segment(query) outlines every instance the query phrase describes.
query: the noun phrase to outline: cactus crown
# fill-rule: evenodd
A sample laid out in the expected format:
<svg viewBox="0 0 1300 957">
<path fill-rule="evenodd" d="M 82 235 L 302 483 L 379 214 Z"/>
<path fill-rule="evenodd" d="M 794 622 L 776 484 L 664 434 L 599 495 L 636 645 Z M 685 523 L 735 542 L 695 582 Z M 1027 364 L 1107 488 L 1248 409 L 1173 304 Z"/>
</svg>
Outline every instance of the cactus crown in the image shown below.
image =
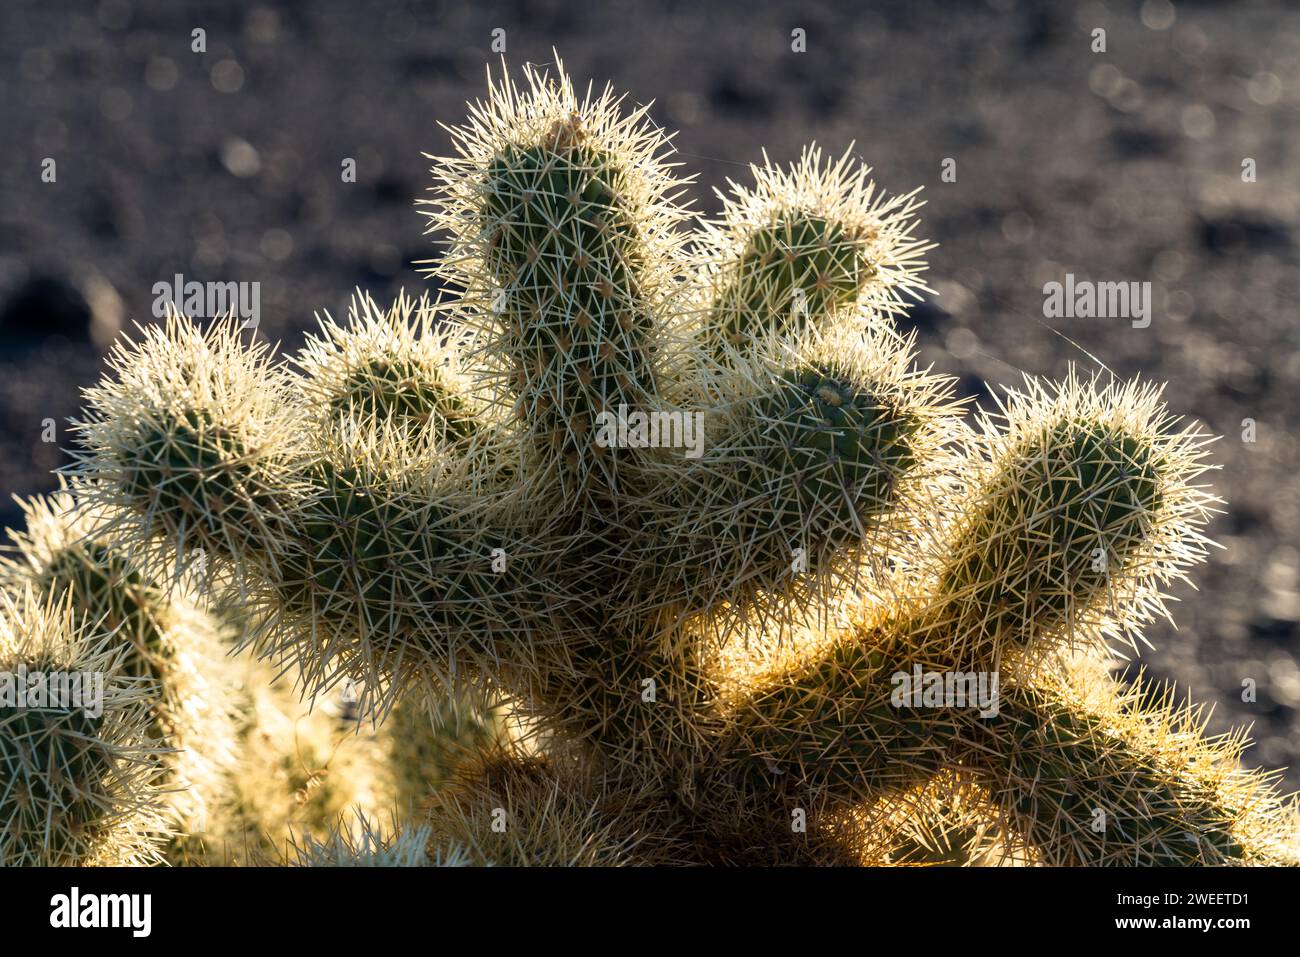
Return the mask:
<svg viewBox="0 0 1300 957">
<path fill-rule="evenodd" d="M 1168 701 L 1137 701 L 1097 670 L 1100 653 L 1163 611 L 1162 589 L 1206 553 L 1202 529 L 1217 501 L 1198 485 L 1206 438 L 1169 418 L 1155 389 L 1072 374 L 1058 386 L 1031 379 L 971 429 L 949 379 L 915 367 L 915 342 L 892 328 L 906 298 L 923 290 L 915 195 L 883 196 L 850 152 L 829 163 L 814 147 L 789 169 L 764 159 L 750 187 L 732 184 L 719 217 L 691 231 L 667 134 L 610 92 L 579 94 L 564 73 L 526 69 L 522 86 L 502 76 L 451 135 L 456 155 L 436 160 L 434 194 L 423 206 L 446 251 L 432 270 L 457 292 L 435 303 L 402 298 L 388 311 L 365 298 L 285 364 L 223 322 L 204 330 L 178 317 L 114 351 L 115 377 L 87 391 L 76 473 L 83 497 L 159 581 L 202 549 L 210 566 L 201 583 L 215 606 L 250 609 L 244 645 L 296 672 L 309 698 L 355 682 L 364 714 L 379 721 L 398 701 L 472 692 L 508 709 L 509 719 L 397 833 L 382 837 L 368 821 L 296 843 L 289 862 L 778 863 L 900 860 L 933 829 L 977 852 L 1054 863 L 1249 863 L 1289 859 L 1292 821 L 1269 776 L 1229 770 L 1238 745 L 1206 738 Z M 52 550 L 32 567 L 82 601 L 93 591 L 108 620 L 136 619 L 135 580 L 91 547 L 67 564 Z M 944 675 L 995 676 L 994 698 L 975 708 L 945 698 Z M 1101 804 L 1121 820 L 1100 835 L 1080 818 Z M 898 677 L 940 675 L 903 694 Z M 11 636 L 5 655 L 31 657 Z M 1175 839 L 1210 828 L 1212 840 Z"/>
</svg>

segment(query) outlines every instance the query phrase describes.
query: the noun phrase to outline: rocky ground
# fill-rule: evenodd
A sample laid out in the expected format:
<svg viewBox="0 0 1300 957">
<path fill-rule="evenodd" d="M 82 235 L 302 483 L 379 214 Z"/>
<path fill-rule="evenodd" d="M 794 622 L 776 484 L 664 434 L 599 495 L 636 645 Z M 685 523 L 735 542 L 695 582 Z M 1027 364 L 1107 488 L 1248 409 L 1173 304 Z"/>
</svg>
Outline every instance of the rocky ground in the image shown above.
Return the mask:
<svg viewBox="0 0 1300 957">
<path fill-rule="evenodd" d="M 0 4 L 0 492 L 24 494 L 49 488 L 80 388 L 99 375 L 102 343 L 116 325 L 152 321 L 153 284 L 173 279 L 259 281 L 263 333 L 292 349 L 319 309 L 340 313 L 356 285 L 380 298 L 428 286 L 412 263 L 433 254 L 412 201 L 425 188 L 427 160 L 449 146 L 438 122 L 459 122 L 464 100 L 480 95 L 494 29 L 504 29 L 509 60 L 550 61 L 554 47 L 576 77 L 612 82 L 680 134 L 675 143 L 699 177 L 693 196 L 702 212 L 717 208 L 711 191 L 761 154 L 789 161 L 808 140 L 838 152 L 852 142 L 891 192 L 925 186 L 924 235 L 938 242 L 928 278 L 937 293 L 911 313 L 927 362 L 962 376 L 963 391 L 978 396 L 1026 371 L 1061 376 L 1070 362 L 1168 382 L 1169 402 L 1220 435 L 1213 486 L 1229 502 L 1212 532 L 1224 546 L 1196 576 L 1200 591 L 1179 587 L 1178 628 L 1152 628 L 1148 672 L 1214 704 L 1214 728 L 1254 722 L 1253 763 L 1300 765 L 1300 461 L 1294 424 L 1300 411 L 1300 262 L 1296 247 L 1300 113 L 1300 15 L 1285 3 L 942 3 L 923 0 L 782 8 L 732 0 L 693 3 L 362 3 L 332 0 L 300 5 L 44 0 Z M 1043 284 L 1069 273 L 1083 280 L 1152 282 L 1154 310 L 1147 329 L 1120 319 L 1043 319 Z M 341 182 L 340 163 L 356 159 L 357 183 Z M 806 30 L 807 53 L 791 52 L 793 29 Z M 190 51 L 194 29 L 206 30 L 206 53 Z M 1258 683 L 1258 701 L 1241 701 L 1242 681 Z M 1106 30 L 1106 52 L 1092 52 L 1094 28 Z M 56 182 L 41 181 L 44 159 L 56 160 Z M 42 442 L 50 418 L 59 423 L 58 442 Z M 1242 182 L 1244 159 L 1254 159 L 1256 182 Z M 955 160 L 956 182 L 941 179 L 945 159 Z M 1255 421 L 1255 442 L 1243 441 L 1243 420 Z"/>
</svg>

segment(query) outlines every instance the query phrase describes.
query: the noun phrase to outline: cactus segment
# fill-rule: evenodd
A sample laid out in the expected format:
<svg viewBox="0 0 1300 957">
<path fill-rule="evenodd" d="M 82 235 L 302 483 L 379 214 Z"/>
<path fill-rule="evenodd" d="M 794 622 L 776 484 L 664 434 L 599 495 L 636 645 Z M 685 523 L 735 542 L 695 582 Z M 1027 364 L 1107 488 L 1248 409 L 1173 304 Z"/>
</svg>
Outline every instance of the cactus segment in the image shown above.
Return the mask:
<svg viewBox="0 0 1300 957">
<path fill-rule="evenodd" d="M 205 332 L 186 319 L 172 315 L 163 327 L 148 327 L 140 344 L 117 343 L 109 360 L 118 376 L 86 391 L 87 412 L 75 425 L 85 449 L 76 453 L 80 469 L 105 479 L 87 486 L 106 506 L 140 515 L 139 531 L 143 536 L 160 536 L 188 560 L 193 550 L 241 561 L 260 551 L 279 526 L 279 500 L 296 467 L 302 431 L 296 417 L 298 406 L 289 399 L 284 376 L 271 368 L 265 346 L 256 343 L 245 349 L 234 321 L 219 321 Z"/>
<path fill-rule="evenodd" d="M 1028 392 L 1011 396 L 1004 423 L 985 422 L 989 463 L 973 486 L 951 537 L 945 542 L 931 616 L 935 626 L 958 638 L 972 659 L 995 660 L 1000 649 L 1038 644 L 1093 644 L 1113 635 L 1130 641 L 1138 626 L 1162 610 L 1160 588 L 1205 554 L 1202 529 L 1218 501 L 1193 482 L 1206 470 L 1202 460 L 1206 437 L 1193 429 L 1176 430 L 1156 391 L 1135 385 L 1103 387 L 1071 376 L 1056 390 L 1031 381 Z"/>
<path fill-rule="evenodd" d="M 0 714 L 0 859 L 10 866 L 66 866 L 96 864 L 151 864 L 160 860 L 160 844 L 166 832 L 158 801 L 160 769 L 158 743 L 149 735 L 150 703 L 147 683 L 122 675 L 120 654 L 110 636 L 94 632 L 72 613 L 67 602 L 39 601 L 29 588 L 21 598 L 5 597 L 0 605 L 0 673 L 6 686 Z M 32 700 L 30 686 L 22 702 L 16 697 L 26 681 L 40 674 L 50 691 L 62 681 L 53 675 L 79 676 L 85 700 Z"/>
<path fill-rule="evenodd" d="M 1003 697 L 998 718 L 978 724 L 969 720 L 963 736 L 972 745 L 962 758 L 973 768 L 1011 830 L 1033 850 L 1039 863 L 1058 866 L 1167 866 L 1300 863 L 1293 808 L 1277 797 L 1274 774 L 1240 768 L 1238 761 L 1246 743 L 1243 733 L 1207 737 L 1201 710 L 1179 704 L 1171 689 L 1151 697 L 1138 687 L 1120 690 L 1108 676 L 1083 668 L 1024 687 L 1012 687 Z"/>
<path fill-rule="evenodd" d="M 850 148 L 837 160 L 829 160 L 814 146 L 805 150 L 799 162 L 783 169 L 768 161 L 752 167 L 753 187 L 731 184 L 731 192 L 717 194 L 724 205 L 721 217 L 705 226 L 710 313 L 705 326 L 705 344 L 717 360 L 726 363 L 730 354 L 750 352 L 770 334 L 797 335 L 809 326 L 825 330 L 838 319 L 864 320 L 901 311 L 902 303 L 925 287 L 919 277 L 927 244 L 912 238 L 917 205 L 915 194 L 885 198 L 869 179 L 870 169 L 857 163 Z"/>
<path fill-rule="evenodd" d="M 643 109 L 622 117 L 611 93 L 579 99 L 564 74 L 555 80 L 530 69 L 525 92 L 504 78 L 475 110 L 470 125 L 451 131 L 459 153 L 436 170 L 442 195 L 429 203 L 430 228 L 448 233 L 451 252 L 438 274 L 466 290 L 458 311 L 474 336 L 470 354 L 480 361 L 485 382 L 523 426 L 527 444 L 543 471 L 554 476 L 567 496 L 579 499 L 622 489 L 634 479 L 619 477 L 625 462 L 632 469 L 641 457 L 637 449 L 604 447 L 594 441 L 601 413 L 652 407 L 658 390 L 660 356 L 672 334 L 661 317 L 666 303 L 681 294 L 676 283 L 684 240 L 675 227 L 684 214 L 671 201 L 680 184 L 669 173 L 666 136 L 644 120 Z"/>
<path fill-rule="evenodd" d="M 704 452 L 696 459 L 679 452 L 648 470 L 654 490 L 637 510 L 647 517 L 640 529 L 641 541 L 625 562 L 625 592 L 618 593 L 629 623 L 651 612 L 679 622 L 701 613 L 727 632 L 754 618 L 780 633 L 826 606 L 827 596 L 880 575 L 884 555 L 907 531 L 908 516 L 935 492 L 947 449 L 957 431 L 960 406 L 946 398 L 947 381 L 910 368 L 911 343 L 891 335 L 858 332 L 846 327 L 825 337 L 812 330 L 764 366 L 741 361 L 720 374 L 722 399 L 703 416 Z"/>
<path fill-rule="evenodd" d="M 312 409 L 328 428 L 394 430 L 410 440 L 424 440 L 436 450 L 467 441 L 484 427 L 482 404 L 469 394 L 459 339 L 438 328 L 436 309 L 425 296 L 417 301 L 402 294 L 388 310 L 380 307 L 369 297 L 359 293 L 352 301 L 347 322 L 341 325 L 327 316 L 320 320 L 321 330 L 296 357 Z"/>
</svg>

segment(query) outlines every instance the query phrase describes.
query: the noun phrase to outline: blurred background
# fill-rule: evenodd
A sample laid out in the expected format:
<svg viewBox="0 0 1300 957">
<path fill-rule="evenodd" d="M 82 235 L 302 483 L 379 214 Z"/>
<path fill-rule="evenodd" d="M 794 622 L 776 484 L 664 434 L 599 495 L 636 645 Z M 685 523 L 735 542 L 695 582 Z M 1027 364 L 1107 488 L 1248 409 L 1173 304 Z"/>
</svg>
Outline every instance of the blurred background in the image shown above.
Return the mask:
<svg viewBox="0 0 1300 957">
<path fill-rule="evenodd" d="M 698 212 L 716 211 L 713 187 L 746 178 L 761 149 L 787 162 L 810 140 L 838 153 L 851 143 L 889 192 L 925 187 L 922 236 L 938 242 L 927 277 L 937 293 L 911 311 L 925 362 L 960 376 L 962 393 L 979 397 L 1027 372 L 1061 376 L 1070 363 L 1168 382 L 1169 404 L 1216 432 L 1214 489 L 1229 502 L 1211 532 L 1223 546 L 1177 595 L 1177 625 L 1151 628 L 1147 681 L 1169 681 L 1214 707 L 1214 730 L 1254 723 L 1250 763 L 1289 767 L 1289 786 L 1300 787 L 1300 463 L 1295 423 L 1300 412 L 1300 223 L 1300 12 L 1286 2 L 895 2 L 764 4 L 750 0 L 690 2 L 355 2 L 272 3 L 10 0 L 0 6 L 0 507 L 3 525 L 22 520 L 8 497 L 50 489 L 83 388 L 101 375 L 104 346 L 118 329 L 151 322 L 155 282 L 260 282 L 261 334 L 293 350 L 320 310 L 341 314 L 355 286 L 382 299 L 429 286 L 412 264 L 434 252 L 412 203 L 425 190 L 428 160 L 450 146 L 438 123 L 460 123 L 464 101 L 482 95 L 496 29 L 510 63 L 551 61 L 556 50 L 577 81 L 613 84 L 678 135 L 676 145 L 698 179 L 692 194 Z M 1152 324 L 1140 330 L 1123 319 L 1043 319 L 1044 282 L 1084 279 L 1152 283 Z M 339 175 L 346 158 L 356 161 L 355 183 Z M 1241 701 L 1245 680 L 1256 682 L 1257 700 Z M 794 30 L 804 30 L 806 52 L 792 51 Z M 1105 52 L 1094 52 L 1094 29 L 1105 30 Z M 191 49 L 201 28 L 206 51 Z"/>
</svg>

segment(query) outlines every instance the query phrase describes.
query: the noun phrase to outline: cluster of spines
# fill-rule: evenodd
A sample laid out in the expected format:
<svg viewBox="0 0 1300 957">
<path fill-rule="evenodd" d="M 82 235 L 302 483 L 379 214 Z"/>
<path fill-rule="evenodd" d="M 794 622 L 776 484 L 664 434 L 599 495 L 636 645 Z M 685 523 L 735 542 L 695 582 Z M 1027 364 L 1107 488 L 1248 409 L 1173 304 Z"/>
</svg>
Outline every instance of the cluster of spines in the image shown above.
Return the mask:
<svg viewBox="0 0 1300 957">
<path fill-rule="evenodd" d="M 264 543 L 283 533 L 283 516 L 278 508 L 300 465 L 301 453 L 296 444 L 304 432 L 284 376 L 271 364 L 268 348 L 257 340 L 245 346 L 235 320 L 218 321 L 205 331 L 183 316 L 171 315 L 164 325 L 144 328 L 140 343 L 117 342 L 108 360 L 118 376 L 86 391 L 87 416 L 75 424 L 82 448 L 74 452 L 81 471 L 99 478 L 91 487 L 107 507 L 137 519 L 120 527 L 161 540 L 187 563 L 199 549 L 215 561 L 224 557 L 239 562 L 265 555 Z"/>
<path fill-rule="evenodd" d="M 300 867 L 416 867 L 433 866 L 446 867 L 467 866 L 468 856 L 461 848 L 453 847 L 431 858 L 429 853 L 430 829 L 428 825 L 384 827 L 357 811 L 353 820 L 340 820 L 323 834 L 304 833 L 293 835 L 284 853 L 269 858 L 272 863 Z"/>
<path fill-rule="evenodd" d="M 607 793 L 586 769 L 521 753 L 508 745 L 486 750 L 449 785 L 432 796 L 433 846 L 461 848 L 473 866 L 621 866 L 651 862 L 656 854 L 670 854 L 671 839 L 642 828 L 635 814 L 620 814 L 619 801 L 636 799 L 625 792 Z"/>
<path fill-rule="evenodd" d="M 359 865 L 406 862 L 415 865 L 417 837 L 425 834 L 429 793 L 443 786 L 497 734 L 490 704 L 480 697 L 406 696 L 379 724 L 361 710 L 357 696 L 347 688 L 302 700 L 300 679 L 253 658 L 241 656 L 231 662 L 245 690 L 238 716 L 236 760 L 226 767 L 202 828 L 167 848 L 167 863 L 185 865 L 349 864 L 349 848 Z M 453 848 L 428 847 L 429 863 L 446 862 Z"/>
</svg>

